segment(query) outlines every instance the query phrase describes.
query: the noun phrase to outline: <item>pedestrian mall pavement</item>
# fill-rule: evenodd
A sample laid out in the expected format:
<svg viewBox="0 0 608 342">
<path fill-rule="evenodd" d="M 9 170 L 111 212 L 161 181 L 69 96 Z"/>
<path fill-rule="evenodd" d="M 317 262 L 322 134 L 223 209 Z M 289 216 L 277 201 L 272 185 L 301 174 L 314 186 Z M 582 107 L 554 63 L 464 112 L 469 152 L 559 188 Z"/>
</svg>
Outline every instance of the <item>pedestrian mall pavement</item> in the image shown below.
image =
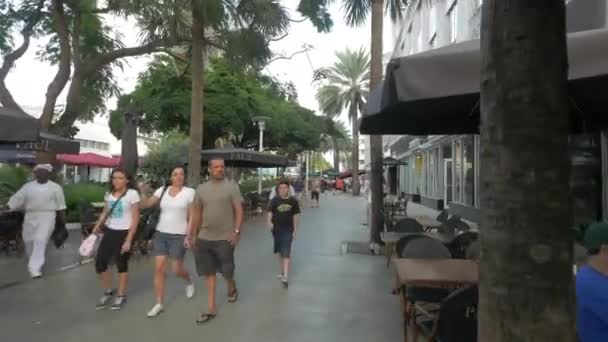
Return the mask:
<svg viewBox="0 0 608 342">
<path fill-rule="evenodd" d="M 153 284 L 153 259 L 148 257 L 133 258 L 130 265 L 131 275 L 128 302 L 121 312 L 95 311 L 95 304 L 101 292 L 92 264 L 75 265 L 78 231 L 72 231 L 71 243 L 62 252 L 48 246 L 51 254 L 46 276 L 39 280 L 28 280 L 21 274 L 14 276 L 13 272 L 25 272 L 25 263 L 22 270 L 17 270 L 20 260 L 0 254 L 0 333 L 3 341 L 59 341 L 63 342 L 130 341 L 261 341 L 318 342 L 397 341 L 402 339 L 402 326 L 398 298 L 390 294 L 394 281 L 393 270 L 387 269 L 383 257 L 344 253 L 343 241 L 368 241 L 369 233 L 364 223 L 366 219 L 364 197 L 354 198 L 348 194 L 321 196 L 321 209 L 303 208 L 300 227 L 292 250 L 293 263 L 289 289 L 283 289 L 277 278 L 278 264 L 272 252 L 272 239 L 263 217 L 249 219 L 244 226 L 244 236 L 236 251 L 236 276 L 240 297 L 236 304 L 227 304 L 225 284 L 220 281 L 218 289 L 218 317 L 210 322 L 198 327 L 194 322 L 198 313 L 206 307 L 206 294 L 202 279 L 197 278 L 197 295 L 191 300 L 186 299 L 184 283 L 172 276 L 168 277 L 165 312 L 153 319 L 146 318 L 146 313 L 154 304 Z M 192 256 L 187 255 L 187 268 L 194 271 Z"/>
</svg>

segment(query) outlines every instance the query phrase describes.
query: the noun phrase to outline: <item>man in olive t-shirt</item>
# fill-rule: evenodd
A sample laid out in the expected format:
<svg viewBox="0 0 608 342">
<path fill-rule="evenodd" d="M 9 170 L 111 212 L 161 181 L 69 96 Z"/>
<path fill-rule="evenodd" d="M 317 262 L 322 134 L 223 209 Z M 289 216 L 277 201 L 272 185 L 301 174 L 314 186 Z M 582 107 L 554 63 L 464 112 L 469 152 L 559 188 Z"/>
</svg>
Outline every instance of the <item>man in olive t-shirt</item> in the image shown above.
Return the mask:
<svg viewBox="0 0 608 342">
<path fill-rule="evenodd" d="M 238 292 L 234 278 L 234 250 L 240 238 L 240 231 L 243 219 L 242 198 L 238 186 L 224 178 L 224 161 L 219 159 L 209 161 L 210 180 L 197 188 L 195 201 L 196 213 L 193 219 L 193 227 L 201 229 L 193 229 L 191 239 L 198 235 L 194 250 L 195 261 L 198 275 L 205 277 L 208 294 L 208 311 L 201 314 L 197 319 L 197 323 L 204 323 L 214 318 L 216 314 L 215 289 L 217 280 L 216 273 L 220 272 L 227 281 L 229 302 L 235 302 L 238 298 Z"/>
</svg>

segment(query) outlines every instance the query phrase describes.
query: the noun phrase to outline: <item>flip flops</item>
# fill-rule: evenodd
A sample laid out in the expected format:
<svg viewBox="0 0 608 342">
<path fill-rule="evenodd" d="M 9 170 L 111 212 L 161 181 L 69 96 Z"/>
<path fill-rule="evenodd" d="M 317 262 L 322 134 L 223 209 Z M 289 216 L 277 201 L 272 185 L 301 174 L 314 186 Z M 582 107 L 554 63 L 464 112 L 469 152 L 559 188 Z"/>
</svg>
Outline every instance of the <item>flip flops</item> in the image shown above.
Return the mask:
<svg viewBox="0 0 608 342">
<path fill-rule="evenodd" d="M 206 323 L 210 321 L 216 317 L 216 314 L 210 313 L 203 313 L 199 315 L 200 316 L 196 319 L 196 323 L 200 325 Z"/>
</svg>

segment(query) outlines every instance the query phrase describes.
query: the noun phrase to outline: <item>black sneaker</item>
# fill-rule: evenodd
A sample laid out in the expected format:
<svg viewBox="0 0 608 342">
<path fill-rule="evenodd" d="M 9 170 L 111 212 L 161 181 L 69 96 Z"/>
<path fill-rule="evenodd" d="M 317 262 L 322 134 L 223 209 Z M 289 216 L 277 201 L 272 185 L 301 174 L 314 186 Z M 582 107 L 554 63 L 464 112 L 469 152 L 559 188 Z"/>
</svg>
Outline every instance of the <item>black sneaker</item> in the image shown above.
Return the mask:
<svg viewBox="0 0 608 342">
<path fill-rule="evenodd" d="M 126 302 L 127 301 L 126 296 L 117 296 L 114 301 L 114 302 L 111 307 L 111 310 L 116 311 L 120 310 L 124 305 Z"/>
<path fill-rule="evenodd" d="M 113 296 L 114 295 L 114 291 L 112 290 L 106 290 L 102 296 L 99 299 L 96 306 L 96 310 L 99 310 L 104 309 Z"/>
</svg>

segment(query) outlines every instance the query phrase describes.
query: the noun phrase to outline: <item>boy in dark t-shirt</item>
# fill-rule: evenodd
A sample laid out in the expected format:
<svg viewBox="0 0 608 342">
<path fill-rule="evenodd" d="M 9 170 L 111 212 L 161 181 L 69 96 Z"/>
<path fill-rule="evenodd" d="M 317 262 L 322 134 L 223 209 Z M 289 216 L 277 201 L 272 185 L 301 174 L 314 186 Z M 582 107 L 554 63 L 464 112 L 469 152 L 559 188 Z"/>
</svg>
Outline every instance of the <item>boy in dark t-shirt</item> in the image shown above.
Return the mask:
<svg viewBox="0 0 608 342">
<path fill-rule="evenodd" d="M 288 288 L 288 276 L 292 241 L 295 237 L 299 218 L 300 210 L 298 202 L 295 198 L 289 196 L 289 185 L 285 180 L 279 184 L 278 188 L 279 196 L 273 198 L 269 205 L 268 212 L 268 223 L 272 231 L 274 239 L 274 253 L 278 254 L 281 272 L 278 276 L 282 282 L 284 287 Z"/>
</svg>

